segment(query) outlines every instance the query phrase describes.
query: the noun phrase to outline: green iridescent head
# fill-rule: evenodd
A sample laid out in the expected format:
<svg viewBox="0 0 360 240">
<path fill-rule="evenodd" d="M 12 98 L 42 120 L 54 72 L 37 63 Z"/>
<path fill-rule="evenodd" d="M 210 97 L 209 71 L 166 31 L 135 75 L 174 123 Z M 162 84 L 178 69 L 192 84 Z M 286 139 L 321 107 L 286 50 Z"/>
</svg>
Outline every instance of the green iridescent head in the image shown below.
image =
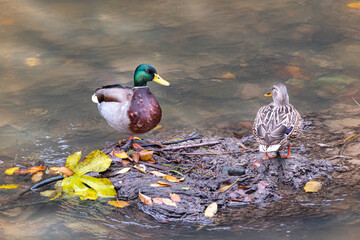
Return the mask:
<svg viewBox="0 0 360 240">
<path fill-rule="evenodd" d="M 140 64 L 136 69 L 134 75 L 134 87 L 140 87 L 147 86 L 147 82 L 149 81 L 153 81 L 165 86 L 170 86 L 170 83 L 165 80 L 158 75 L 156 70 L 152 65 L 148 64 Z"/>
</svg>

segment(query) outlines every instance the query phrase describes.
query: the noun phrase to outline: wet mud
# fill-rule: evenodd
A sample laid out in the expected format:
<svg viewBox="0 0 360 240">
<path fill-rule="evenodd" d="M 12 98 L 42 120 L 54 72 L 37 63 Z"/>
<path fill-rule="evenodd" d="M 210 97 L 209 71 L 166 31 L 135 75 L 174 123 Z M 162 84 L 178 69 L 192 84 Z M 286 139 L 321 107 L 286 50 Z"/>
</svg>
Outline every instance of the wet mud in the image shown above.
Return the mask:
<svg viewBox="0 0 360 240">
<path fill-rule="evenodd" d="M 341 128 L 334 123 L 341 118 L 340 112 L 333 109 L 326 112 L 304 116 L 305 122 L 303 132 L 294 143 L 292 149 L 292 153 L 296 159 L 283 159 L 279 157 L 262 161 L 264 154 L 257 151 L 257 145 L 253 136 L 219 137 L 206 137 L 163 147 L 157 146 L 145 148 L 154 151 L 153 159 L 156 163 L 139 162 L 140 166 L 146 168 L 147 175 L 134 168 L 125 174 L 114 174 L 125 166 L 132 166 L 133 162 L 125 164 L 123 160 L 113 156 L 113 163 L 109 170 L 103 175 L 111 180 L 117 191 L 119 199 L 135 202 L 140 210 L 152 216 L 159 221 L 208 222 L 213 220 L 204 216 L 205 209 L 213 202 L 218 203 L 218 213 L 227 212 L 232 208 L 240 208 L 244 217 L 248 216 L 251 209 L 263 209 L 256 212 L 259 217 L 264 215 L 269 216 L 276 213 L 281 215 L 301 213 L 301 205 L 295 209 L 286 207 L 293 201 L 321 201 L 342 189 L 342 192 L 355 192 L 359 190 L 360 175 L 359 171 L 360 141 L 358 137 L 360 122 L 354 121 L 347 125 L 343 120 Z M 139 199 L 139 192 L 151 198 L 169 198 L 170 193 L 176 193 L 182 201 L 176 203 L 176 207 L 154 202 L 150 205 L 146 204 Z M 310 180 L 320 181 L 324 187 L 317 193 L 305 193 L 303 187 Z M 151 171 L 156 171 L 185 180 L 174 183 L 148 173 Z M 165 187 L 155 187 L 149 186 L 160 180 L 172 185 Z M 114 148 L 114 144 L 102 150 L 109 155 Z M 359 118 L 359 114 L 354 110 L 352 120 Z M 285 212 L 284 209 L 293 209 Z"/>
</svg>

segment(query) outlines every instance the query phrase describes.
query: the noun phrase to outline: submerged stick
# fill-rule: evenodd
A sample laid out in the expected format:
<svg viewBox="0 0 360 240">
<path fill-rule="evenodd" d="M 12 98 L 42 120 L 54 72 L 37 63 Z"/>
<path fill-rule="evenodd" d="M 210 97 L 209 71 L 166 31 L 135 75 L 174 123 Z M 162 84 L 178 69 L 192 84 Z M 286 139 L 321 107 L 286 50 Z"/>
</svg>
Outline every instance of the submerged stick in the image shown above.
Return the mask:
<svg viewBox="0 0 360 240">
<path fill-rule="evenodd" d="M 354 97 L 352 97 L 353 101 L 360 107 L 360 104 L 356 101 Z"/>
</svg>

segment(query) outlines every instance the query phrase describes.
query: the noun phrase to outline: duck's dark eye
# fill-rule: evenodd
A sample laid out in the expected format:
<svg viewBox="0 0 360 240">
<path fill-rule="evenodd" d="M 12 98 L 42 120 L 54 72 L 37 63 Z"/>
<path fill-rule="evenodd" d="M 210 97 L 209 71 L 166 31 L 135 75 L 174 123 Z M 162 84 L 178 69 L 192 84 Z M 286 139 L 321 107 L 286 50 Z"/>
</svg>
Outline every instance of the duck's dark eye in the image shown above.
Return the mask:
<svg viewBox="0 0 360 240">
<path fill-rule="evenodd" d="M 149 69 L 145 69 L 146 74 L 147 73 L 150 73 L 150 70 Z"/>
</svg>

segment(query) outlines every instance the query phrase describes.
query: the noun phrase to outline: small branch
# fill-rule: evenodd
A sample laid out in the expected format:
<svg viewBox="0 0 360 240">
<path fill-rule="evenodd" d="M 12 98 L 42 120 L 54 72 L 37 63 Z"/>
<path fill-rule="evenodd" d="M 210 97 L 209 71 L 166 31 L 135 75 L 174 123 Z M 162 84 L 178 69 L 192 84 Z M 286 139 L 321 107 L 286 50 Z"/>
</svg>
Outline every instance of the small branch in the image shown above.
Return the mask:
<svg viewBox="0 0 360 240">
<path fill-rule="evenodd" d="M 153 151 L 173 151 L 183 149 L 191 148 L 195 148 L 205 146 L 209 146 L 216 145 L 222 143 L 219 141 L 215 141 L 217 142 L 212 142 L 196 144 L 183 146 L 171 147 L 172 148 L 155 149 L 150 149 Z"/>
<path fill-rule="evenodd" d="M 350 156 L 336 155 L 338 156 L 334 156 L 330 158 L 326 159 L 327 160 L 333 160 L 337 158 L 351 159 L 354 158 Z"/>
<path fill-rule="evenodd" d="M 169 171 L 169 169 L 159 166 L 156 165 L 151 163 L 147 163 L 142 161 L 141 163 L 145 165 L 146 166 L 151 167 L 162 170 L 167 171 Z"/>
<path fill-rule="evenodd" d="M 188 155 L 218 155 L 231 154 L 244 153 L 244 151 L 236 151 L 232 152 L 228 152 L 212 153 L 181 153 L 179 154 Z"/>
<path fill-rule="evenodd" d="M 161 165 L 169 166 L 175 168 L 181 169 L 184 170 L 188 170 L 188 171 L 191 169 L 187 168 L 181 167 L 169 164 L 166 164 L 162 163 Z M 212 174 L 208 173 L 203 173 L 195 171 L 191 171 L 194 173 L 204 175 L 213 176 Z"/>
</svg>

